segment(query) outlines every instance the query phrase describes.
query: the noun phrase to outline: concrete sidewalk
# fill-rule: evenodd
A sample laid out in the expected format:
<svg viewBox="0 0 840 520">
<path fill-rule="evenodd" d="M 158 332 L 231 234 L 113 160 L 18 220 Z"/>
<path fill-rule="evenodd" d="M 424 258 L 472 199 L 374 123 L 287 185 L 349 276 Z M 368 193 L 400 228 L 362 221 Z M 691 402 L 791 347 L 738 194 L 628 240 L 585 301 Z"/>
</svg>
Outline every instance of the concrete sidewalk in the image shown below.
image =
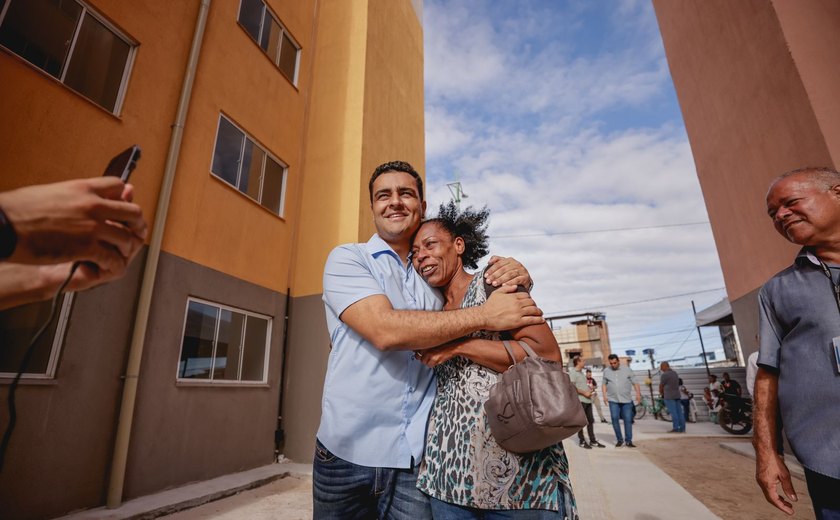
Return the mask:
<svg viewBox="0 0 840 520">
<path fill-rule="evenodd" d="M 648 520 L 684 518 L 695 520 L 710 520 L 719 518 L 640 452 L 636 449 L 624 447 L 615 448 L 615 435 L 611 424 L 596 423 L 595 428 L 596 437 L 608 447 L 588 450 L 578 447 L 577 436 L 564 442 L 570 463 L 570 475 L 578 505 L 580 518 L 584 520 Z M 719 437 L 724 439 L 733 437 L 714 424 L 710 423 L 687 424 L 687 434 L 672 434 L 667 432 L 671 427 L 671 423 L 647 418 L 633 424 L 633 442 L 638 445 L 647 444 L 662 438 Z"/>
<path fill-rule="evenodd" d="M 252 470 L 170 490 L 126 502 L 119 508 L 111 510 L 100 508 L 65 516 L 61 520 L 94 520 L 149 519 L 173 514 L 173 520 L 185 520 L 211 518 L 216 520 L 253 519 L 311 519 L 311 464 L 274 464 Z M 597 423 L 595 429 L 596 435 L 607 447 L 588 450 L 578 447 L 576 436 L 564 442 L 570 462 L 571 477 L 581 517 L 585 520 L 649 520 L 683 518 L 695 520 L 719 519 L 637 449 L 629 448 L 614 448 L 614 434 L 610 424 Z M 634 443 L 641 445 L 663 438 L 720 437 L 722 443 L 735 438 L 713 423 L 688 424 L 687 434 L 669 434 L 670 423 L 647 418 L 634 423 Z"/>
</svg>

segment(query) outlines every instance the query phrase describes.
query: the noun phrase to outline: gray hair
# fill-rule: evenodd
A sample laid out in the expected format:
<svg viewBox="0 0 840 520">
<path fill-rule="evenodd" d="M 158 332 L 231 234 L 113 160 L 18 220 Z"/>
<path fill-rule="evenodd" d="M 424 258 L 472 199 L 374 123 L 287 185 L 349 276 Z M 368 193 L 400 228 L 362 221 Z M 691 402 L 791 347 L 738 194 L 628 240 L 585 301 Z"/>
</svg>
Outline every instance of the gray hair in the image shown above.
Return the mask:
<svg viewBox="0 0 840 520">
<path fill-rule="evenodd" d="M 840 172 L 832 168 L 824 167 L 806 166 L 789 171 L 779 176 L 771 183 L 770 188 L 771 189 L 782 180 L 795 175 L 804 175 L 809 181 L 822 188 L 829 190 L 840 183 Z"/>
</svg>

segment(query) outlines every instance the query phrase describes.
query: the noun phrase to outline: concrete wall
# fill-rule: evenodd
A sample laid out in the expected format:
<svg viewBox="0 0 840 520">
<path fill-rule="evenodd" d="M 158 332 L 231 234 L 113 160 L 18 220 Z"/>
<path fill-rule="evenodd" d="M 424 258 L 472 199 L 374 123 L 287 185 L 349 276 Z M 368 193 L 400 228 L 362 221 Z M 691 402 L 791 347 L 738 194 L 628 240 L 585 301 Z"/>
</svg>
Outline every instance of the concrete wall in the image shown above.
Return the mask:
<svg viewBox="0 0 840 520">
<path fill-rule="evenodd" d="M 271 463 L 274 456 L 274 441 L 282 364 L 282 340 L 284 331 L 285 295 L 165 253 L 161 257 L 145 346 L 126 475 L 125 497 L 133 498 L 188 482 L 203 480 Z M 268 362 L 267 384 L 223 385 L 197 381 L 177 382 L 176 375 L 181 347 L 187 300 L 190 296 L 273 317 Z"/>
<path fill-rule="evenodd" d="M 748 345 L 757 332 L 752 321 L 738 321 L 746 314 L 737 302 L 751 294 L 774 274 L 791 263 L 797 248 L 777 235 L 766 215 L 765 196 L 770 181 L 785 171 L 806 165 L 836 166 L 840 143 L 840 110 L 836 94 L 840 45 L 823 37 L 840 27 L 840 4 L 829 0 L 747 0 L 732 2 L 725 0 L 653 0 L 674 84 L 677 92 L 714 235 L 729 298 L 733 304 L 741 341 Z"/>
</svg>

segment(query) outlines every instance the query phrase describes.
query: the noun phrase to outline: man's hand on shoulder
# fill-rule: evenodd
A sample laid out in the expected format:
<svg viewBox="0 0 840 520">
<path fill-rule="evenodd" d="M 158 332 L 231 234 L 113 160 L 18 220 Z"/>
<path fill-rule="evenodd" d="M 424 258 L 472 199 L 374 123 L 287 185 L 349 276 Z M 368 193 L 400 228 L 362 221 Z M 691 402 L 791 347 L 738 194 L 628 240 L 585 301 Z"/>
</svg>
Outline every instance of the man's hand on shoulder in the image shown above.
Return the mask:
<svg viewBox="0 0 840 520">
<path fill-rule="evenodd" d="M 492 256 L 488 262 L 488 267 L 485 272 L 485 281 L 490 284 L 496 287 L 503 285 L 520 285 L 530 290 L 533 284 L 533 282 L 527 269 L 522 264 L 512 257 L 506 257 Z"/>
<path fill-rule="evenodd" d="M 484 329 L 499 331 L 511 330 L 531 325 L 538 325 L 544 323 L 542 313 L 528 293 L 516 292 L 516 285 L 503 285 L 493 292 L 485 304 L 480 307 L 484 320 Z"/>
</svg>

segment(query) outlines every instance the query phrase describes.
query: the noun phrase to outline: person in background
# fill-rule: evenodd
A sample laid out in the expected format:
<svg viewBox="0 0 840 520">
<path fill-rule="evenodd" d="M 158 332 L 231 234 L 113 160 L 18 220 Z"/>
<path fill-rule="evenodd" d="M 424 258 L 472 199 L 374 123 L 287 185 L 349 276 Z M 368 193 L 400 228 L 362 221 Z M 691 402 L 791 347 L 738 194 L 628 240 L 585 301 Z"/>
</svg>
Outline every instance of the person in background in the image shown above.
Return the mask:
<svg viewBox="0 0 840 520">
<path fill-rule="evenodd" d="M 720 384 L 722 393 L 739 397 L 741 396 L 742 391 L 740 383 L 730 378 L 730 374 L 727 372 L 722 373 L 723 380 Z"/>
<path fill-rule="evenodd" d="M 601 448 L 605 447 L 602 443 L 598 442 L 594 433 L 594 419 L 592 411 L 592 397 L 594 393 L 587 381 L 586 377 L 583 373 L 584 362 L 582 356 L 573 357 L 573 366 L 571 371 L 569 372 L 571 381 L 575 386 L 580 401 L 587 419 L 587 423 L 586 427 L 590 442 L 586 442 L 582 429 L 578 431 L 579 445 L 585 449 L 589 449 L 593 446 Z"/>
<path fill-rule="evenodd" d="M 635 380 L 633 373 L 628 366 L 622 366 L 616 354 L 609 354 L 608 359 L 609 366 L 604 370 L 602 380 L 604 391 L 603 402 L 609 405 L 612 423 L 616 437 L 616 447 L 626 446 L 632 448 L 636 447 L 632 441 L 633 407 L 634 403 L 631 393 L 635 389 L 636 402 L 641 402 L 641 394 L 639 385 Z M 619 420 L 624 422 L 624 436 L 622 433 Z"/>
<path fill-rule="evenodd" d="M 685 386 L 681 377 L 678 381 L 679 383 L 680 397 L 680 401 L 683 407 L 684 415 L 686 422 L 694 422 L 696 418 L 692 419 L 691 408 L 691 402 L 693 395 Z"/>
<path fill-rule="evenodd" d="M 586 369 L 586 377 L 587 383 L 589 387 L 593 393 L 591 399 L 594 407 L 600 419 L 601 423 L 608 423 L 603 414 L 600 401 L 598 397 L 598 393 L 597 388 L 598 385 L 596 380 L 592 377 L 592 373 L 590 369 Z"/>
<path fill-rule="evenodd" d="M 671 416 L 672 424 L 672 428 L 671 433 L 685 433 L 685 418 L 680 400 L 680 380 L 676 371 L 672 370 L 668 362 L 661 362 L 660 367 L 661 371 L 659 391 Z"/>
</svg>

